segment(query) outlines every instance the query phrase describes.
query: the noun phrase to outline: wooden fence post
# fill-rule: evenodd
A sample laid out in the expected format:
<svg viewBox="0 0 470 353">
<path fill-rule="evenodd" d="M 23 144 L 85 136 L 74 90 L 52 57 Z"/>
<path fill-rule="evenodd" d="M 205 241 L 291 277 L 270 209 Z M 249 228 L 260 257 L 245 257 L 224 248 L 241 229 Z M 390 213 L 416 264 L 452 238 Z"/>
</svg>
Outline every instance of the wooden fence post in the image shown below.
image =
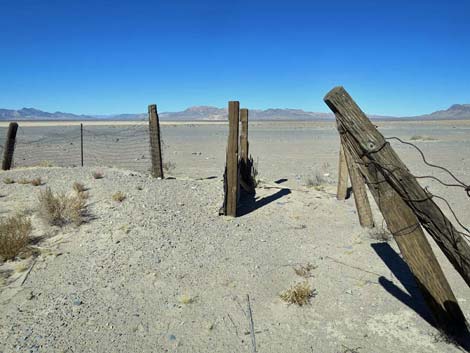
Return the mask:
<svg viewBox="0 0 470 353">
<path fill-rule="evenodd" d="M 343 150 L 351 183 L 356 207 L 360 224 L 363 227 L 370 228 L 374 228 L 374 222 L 372 212 L 368 198 L 366 190 L 364 178 L 354 160 L 350 152 L 346 146 L 343 146 Z M 344 144 L 342 141 L 342 145 Z"/>
<path fill-rule="evenodd" d="M 335 114 L 337 119 L 339 132 L 344 143 L 344 147 L 348 149 L 360 170 L 367 180 L 370 190 L 382 213 L 389 229 L 392 233 L 399 247 L 403 257 L 417 281 L 419 287 L 439 327 L 449 333 L 467 331 L 466 320 L 425 235 L 420 226 L 416 213 L 417 207 L 413 206 L 413 202 L 432 202 L 428 194 L 424 197 L 411 189 L 421 188 L 415 179 L 416 184 L 406 183 L 398 190 L 398 184 L 404 179 L 406 174 L 411 175 L 405 166 L 375 127 L 342 87 L 336 87 L 325 96 L 325 102 Z M 451 254 L 465 256 L 466 252 L 458 253 L 456 249 L 452 249 Z M 429 210 L 419 208 L 427 214 Z M 398 182 L 391 180 L 396 178 Z"/>
<path fill-rule="evenodd" d="M 164 178 L 162 157 L 161 150 L 161 145 L 160 132 L 159 119 L 156 104 L 148 105 L 149 127 L 150 141 L 151 163 L 152 163 L 151 172 L 152 176 L 156 178 Z"/>
<path fill-rule="evenodd" d="M 11 169 L 13 158 L 15 146 L 17 130 L 19 125 L 15 122 L 10 122 L 5 143 L 4 149 L 4 153 L 2 165 L 2 170 L 7 170 Z"/>
<path fill-rule="evenodd" d="M 348 183 L 348 169 L 344 152 L 344 150 L 342 142 L 340 141 L 339 161 L 338 166 L 338 176 L 337 195 L 337 199 L 340 200 L 345 200 L 347 195 Z"/>
<path fill-rule="evenodd" d="M 240 120 L 241 124 L 240 141 L 240 159 L 246 164 L 244 165 L 248 165 L 249 152 L 248 131 L 248 109 L 240 109 Z"/>
<path fill-rule="evenodd" d="M 80 126 L 81 146 L 81 164 L 82 168 L 84 166 L 83 149 L 83 123 L 81 123 Z"/>
<path fill-rule="evenodd" d="M 239 130 L 239 101 L 230 101 L 228 105 L 229 123 L 229 132 L 226 159 L 226 192 L 224 206 L 224 213 L 229 216 L 236 217 L 237 213 L 237 203 L 239 185 L 238 156 Z"/>
</svg>

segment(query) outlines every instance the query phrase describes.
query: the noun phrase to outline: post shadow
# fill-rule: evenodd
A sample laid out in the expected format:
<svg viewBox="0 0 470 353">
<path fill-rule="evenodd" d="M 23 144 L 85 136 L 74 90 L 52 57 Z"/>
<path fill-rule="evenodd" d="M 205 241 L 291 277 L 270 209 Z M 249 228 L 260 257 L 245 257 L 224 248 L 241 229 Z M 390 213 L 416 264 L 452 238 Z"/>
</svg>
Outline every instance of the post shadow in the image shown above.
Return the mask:
<svg viewBox="0 0 470 353">
<path fill-rule="evenodd" d="M 384 242 L 371 244 L 373 249 L 404 287 L 408 293 L 407 293 L 383 276 L 379 277 L 378 282 L 385 290 L 410 308 L 414 311 L 432 326 L 445 334 L 451 341 L 469 352 L 470 348 L 470 335 L 467 326 L 458 324 L 449 326 L 448 330 L 442 331 L 442 328 L 437 326 L 432 314 L 427 306 L 421 291 L 426 289 L 419 284 L 406 263 L 395 251 L 389 244 Z M 450 311 L 456 310 L 455 307 L 456 303 L 445 302 L 446 309 Z M 426 303 L 431 306 L 434 303 Z"/>
<path fill-rule="evenodd" d="M 290 189 L 284 188 L 286 189 L 281 189 L 275 193 L 269 196 L 258 199 L 256 198 L 256 194 L 249 193 L 241 190 L 239 206 L 237 212 L 239 216 L 243 216 L 252 212 L 287 195 L 291 193 Z"/>
</svg>

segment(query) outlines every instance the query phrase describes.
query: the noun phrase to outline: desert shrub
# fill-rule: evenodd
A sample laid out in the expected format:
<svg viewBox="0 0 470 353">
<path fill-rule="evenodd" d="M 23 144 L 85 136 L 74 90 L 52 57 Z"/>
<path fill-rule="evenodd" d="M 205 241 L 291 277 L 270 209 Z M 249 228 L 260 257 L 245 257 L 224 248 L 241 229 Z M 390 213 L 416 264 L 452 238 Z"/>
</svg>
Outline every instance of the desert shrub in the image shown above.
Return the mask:
<svg viewBox="0 0 470 353">
<path fill-rule="evenodd" d="M 24 184 L 22 185 L 26 184 L 30 184 L 30 180 L 23 178 L 22 178 L 18 180 L 17 181 L 18 184 Z"/>
<path fill-rule="evenodd" d="M 162 163 L 163 170 L 167 172 L 170 172 L 174 170 L 176 166 L 176 164 L 174 162 L 170 161 L 166 161 Z"/>
<path fill-rule="evenodd" d="M 112 199 L 115 201 L 120 202 L 124 201 L 126 198 L 125 194 L 124 194 L 120 191 L 116 192 L 116 193 L 112 195 Z"/>
<path fill-rule="evenodd" d="M 290 304 L 295 304 L 301 306 L 308 304 L 311 298 L 313 298 L 316 294 L 316 290 L 312 289 L 309 283 L 306 281 L 301 283 L 298 283 L 280 294 L 280 298 L 284 301 Z"/>
<path fill-rule="evenodd" d="M 16 182 L 11 178 L 7 177 L 8 178 L 4 178 L 3 181 L 5 184 L 12 184 Z"/>
<path fill-rule="evenodd" d="M 73 187 L 73 188 L 77 193 L 81 193 L 86 191 L 86 189 L 84 185 L 84 184 L 78 182 L 74 182 Z"/>
<path fill-rule="evenodd" d="M 35 178 L 30 181 L 30 184 L 34 186 L 38 186 L 42 185 L 42 181 L 40 177 L 36 178 Z"/>
<path fill-rule="evenodd" d="M 294 272 L 299 276 L 305 278 L 313 277 L 312 276 L 311 271 L 315 269 L 317 267 L 308 262 L 306 265 L 298 265 L 298 266 L 293 268 Z"/>
<path fill-rule="evenodd" d="M 22 249 L 28 244 L 29 238 L 32 231 L 32 226 L 30 220 L 23 215 L 17 215 L 1 220 L 0 221 L 0 256 L 4 261 L 7 260 L 12 259 L 17 256 Z"/>
<path fill-rule="evenodd" d="M 410 140 L 415 141 L 433 141 L 437 139 L 431 136 L 423 135 L 413 135 L 410 139 Z"/>
<path fill-rule="evenodd" d="M 102 172 L 96 171 L 92 173 L 93 178 L 96 179 L 100 179 L 104 178 L 104 174 Z"/>
<path fill-rule="evenodd" d="M 369 235 L 371 239 L 383 242 L 387 242 L 391 240 L 392 239 L 392 235 L 391 234 L 388 230 L 383 227 L 377 227 L 375 228 L 374 228 L 369 231 Z"/>
<path fill-rule="evenodd" d="M 306 185 L 307 187 L 311 187 L 318 188 L 327 183 L 327 181 L 323 176 L 321 173 L 317 172 L 314 176 L 307 179 L 306 181 Z"/>
<path fill-rule="evenodd" d="M 64 193 L 54 194 L 49 187 L 46 190 L 41 192 L 38 199 L 39 201 L 39 216 L 50 225 L 63 226 L 71 223 L 77 225 L 83 223 L 86 211 L 86 205 L 85 198 L 80 194 L 68 196 Z"/>
</svg>

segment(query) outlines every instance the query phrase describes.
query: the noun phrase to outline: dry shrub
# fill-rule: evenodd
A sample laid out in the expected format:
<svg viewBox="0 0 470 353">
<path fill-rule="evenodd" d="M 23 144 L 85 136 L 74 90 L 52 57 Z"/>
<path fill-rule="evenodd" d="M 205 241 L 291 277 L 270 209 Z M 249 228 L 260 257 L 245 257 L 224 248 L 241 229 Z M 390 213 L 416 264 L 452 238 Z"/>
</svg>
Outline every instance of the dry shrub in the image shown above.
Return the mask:
<svg viewBox="0 0 470 353">
<path fill-rule="evenodd" d="M 78 182 L 74 182 L 73 187 L 73 188 L 77 193 L 81 193 L 86 191 L 86 189 L 84 185 L 84 184 Z"/>
<path fill-rule="evenodd" d="M 17 215 L 0 220 L 0 256 L 4 261 L 15 258 L 19 253 L 28 243 L 30 235 L 32 231 L 32 226 L 30 220 L 23 215 Z"/>
<path fill-rule="evenodd" d="M 280 294 L 280 298 L 286 302 L 290 304 L 295 304 L 301 306 L 308 304 L 311 298 L 315 296 L 316 294 L 315 290 L 311 288 L 310 284 L 306 280 L 305 282 L 299 283 L 293 286 L 289 289 Z"/>
<path fill-rule="evenodd" d="M 86 204 L 85 199 L 81 194 L 70 196 L 68 196 L 64 193 L 54 194 L 49 187 L 46 190 L 41 192 L 39 196 L 39 216 L 50 225 L 60 226 L 60 227 L 71 223 L 77 225 L 79 225 L 83 223 L 86 211 Z"/>
<path fill-rule="evenodd" d="M 382 227 L 378 227 L 370 230 L 369 233 L 371 239 L 383 242 L 387 242 L 391 240 L 392 238 L 392 236 L 390 232 L 386 229 Z"/>
<path fill-rule="evenodd" d="M 169 173 L 175 169 L 176 165 L 175 163 L 170 161 L 165 161 L 167 162 L 163 162 L 162 165 L 163 170 Z"/>
<path fill-rule="evenodd" d="M 35 178 L 30 181 L 30 184 L 34 186 L 38 186 L 42 185 L 42 181 L 40 177 L 36 178 Z"/>
<path fill-rule="evenodd" d="M 104 178 L 104 174 L 102 172 L 96 171 L 92 173 L 93 178 L 96 179 L 100 179 Z"/>
<path fill-rule="evenodd" d="M 7 177 L 8 178 L 4 178 L 3 181 L 5 184 L 12 184 L 16 182 L 11 178 Z"/>
<path fill-rule="evenodd" d="M 16 181 L 18 182 L 16 183 L 24 185 L 26 184 L 30 184 L 30 180 L 23 178 Z"/>
<path fill-rule="evenodd" d="M 307 263 L 306 265 L 300 265 L 296 267 L 293 268 L 295 273 L 299 276 L 304 278 L 308 278 L 313 276 L 311 273 L 312 270 L 316 269 L 316 266 L 312 265 L 311 263 Z"/>
<path fill-rule="evenodd" d="M 126 198 L 125 194 L 124 194 L 120 191 L 116 192 L 116 193 L 112 195 L 112 199 L 115 201 L 120 202 L 124 201 Z"/>
</svg>

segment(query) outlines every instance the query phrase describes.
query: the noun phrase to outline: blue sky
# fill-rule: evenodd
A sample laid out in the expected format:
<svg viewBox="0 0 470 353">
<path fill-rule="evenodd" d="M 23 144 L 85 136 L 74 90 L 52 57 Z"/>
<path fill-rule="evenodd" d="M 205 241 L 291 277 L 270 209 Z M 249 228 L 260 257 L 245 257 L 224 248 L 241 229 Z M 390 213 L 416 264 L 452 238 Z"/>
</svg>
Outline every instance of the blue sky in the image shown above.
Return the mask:
<svg viewBox="0 0 470 353">
<path fill-rule="evenodd" d="M 242 106 L 250 108 L 298 108 L 313 111 L 329 111 L 321 99 L 335 85 L 344 85 L 363 109 L 370 113 L 394 115 L 416 115 L 446 108 L 455 103 L 470 103 L 470 1 L 321 1 L 203 1 L 169 0 L 165 1 L 33 0 L 0 0 L 0 108 L 18 109 L 25 106 L 50 111 L 105 114 L 109 113 L 144 112 L 149 103 L 156 103 L 161 111 L 177 111 L 195 105 L 225 106 L 228 100 L 240 100 Z"/>
</svg>

